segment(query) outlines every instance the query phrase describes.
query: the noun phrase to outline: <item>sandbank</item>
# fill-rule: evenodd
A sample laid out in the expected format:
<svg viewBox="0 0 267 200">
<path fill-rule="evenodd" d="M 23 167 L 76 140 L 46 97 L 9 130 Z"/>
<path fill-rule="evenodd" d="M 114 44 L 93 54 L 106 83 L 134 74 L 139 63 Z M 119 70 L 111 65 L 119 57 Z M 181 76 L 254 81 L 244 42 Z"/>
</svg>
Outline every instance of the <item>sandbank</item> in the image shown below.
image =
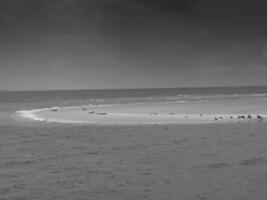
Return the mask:
<svg viewBox="0 0 267 200">
<path fill-rule="evenodd" d="M 143 103 L 122 104 L 104 105 L 90 105 L 71 107 L 55 107 L 31 110 L 23 111 L 18 111 L 17 113 L 24 117 L 29 119 L 48 122 L 71 123 L 111 124 L 190 124 L 213 123 L 259 122 L 264 122 L 267 117 L 266 106 L 266 100 L 256 100 L 253 102 L 243 101 L 219 102 L 217 101 L 211 102 L 185 103 L 177 102 Z"/>
</svg>

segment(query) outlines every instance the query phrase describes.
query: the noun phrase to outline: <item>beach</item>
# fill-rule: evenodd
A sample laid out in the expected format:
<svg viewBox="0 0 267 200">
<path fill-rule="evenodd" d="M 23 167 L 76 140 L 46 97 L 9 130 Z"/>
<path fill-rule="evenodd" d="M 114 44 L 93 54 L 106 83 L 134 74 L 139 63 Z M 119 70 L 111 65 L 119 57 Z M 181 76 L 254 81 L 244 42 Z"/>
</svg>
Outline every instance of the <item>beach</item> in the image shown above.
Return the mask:
<svg viewBox="0 0 267 200">
<path fill-rule="evenodd" d="M 90 105 L 67 107 L 56 107 L 46 108 L 29 111 L 18 111 L 17 113 L 22 116 L 30 119 L 48 122 L 73 123 L 109 124 L 187 124 L 210 123 L 223 123 L 246 122 L 264 122 L 267 116 L 267 109 L 266 111 L 267 99 L 262 99 L 244 100 L 242 101 L 233 99 L 225 101 L 193 102 L 170 102 L 138 103 L 118 104 L 96 105 Z"/>
</svg>

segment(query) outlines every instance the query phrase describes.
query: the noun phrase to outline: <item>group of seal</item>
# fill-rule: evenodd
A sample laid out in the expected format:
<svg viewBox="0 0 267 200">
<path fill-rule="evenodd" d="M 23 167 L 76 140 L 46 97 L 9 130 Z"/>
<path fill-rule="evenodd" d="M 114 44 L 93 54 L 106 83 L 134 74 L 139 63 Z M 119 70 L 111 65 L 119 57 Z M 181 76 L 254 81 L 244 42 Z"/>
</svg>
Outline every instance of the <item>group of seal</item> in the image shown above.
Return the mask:
<svg viewBox="0 0 267 200">
<path fill-rule="evenodd" d="M 252 115 L 248 114 L 247 116 L 243 115 L 239 115 L 238 114 L 237 119 L 246 119 L 250 120 L 253 119 Z M 257 120 L 261 122 L 265 119 L 260 115 L 257 115 L 256 117 L 256 121 Z M 220 119 L 223 119 L 223 117 L 214 117 L 214 120 L 217 121 Z M 232 116 L 230 116 L 230 119 L 234 119 L 234 117 Z"/>
</svg>

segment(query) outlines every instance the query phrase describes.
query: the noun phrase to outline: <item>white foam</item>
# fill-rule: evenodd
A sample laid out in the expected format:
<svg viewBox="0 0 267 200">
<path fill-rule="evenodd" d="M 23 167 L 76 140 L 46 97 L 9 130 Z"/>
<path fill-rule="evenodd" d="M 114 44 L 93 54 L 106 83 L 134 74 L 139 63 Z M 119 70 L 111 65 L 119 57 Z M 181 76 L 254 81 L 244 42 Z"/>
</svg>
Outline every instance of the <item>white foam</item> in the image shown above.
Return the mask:
<svg viewBox="0 0 267 200">
<path fill-rule="evenodd" d="M 22 117 L 37 121 L 45 121 L 45 119 L 41 118 L 36 115 L 36 113 L 42 111 L 50 109 L 48 108 L 42 108 L 44 109 L 40 109 L 28 110 L 16 111 L 16 113 L 21 115 Z"/>
</svg>

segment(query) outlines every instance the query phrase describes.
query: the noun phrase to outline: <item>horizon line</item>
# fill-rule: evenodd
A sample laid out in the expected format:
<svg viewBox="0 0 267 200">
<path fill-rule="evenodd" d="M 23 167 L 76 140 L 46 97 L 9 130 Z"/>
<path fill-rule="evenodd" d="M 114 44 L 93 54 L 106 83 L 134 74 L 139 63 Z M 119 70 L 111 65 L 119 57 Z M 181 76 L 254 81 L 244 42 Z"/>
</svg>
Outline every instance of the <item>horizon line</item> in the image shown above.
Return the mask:
<svg viewBox="0 0 267 200">
<path fill-rule="evenodd" d="M 86 88 L 81 89 L 77 88 L 73 89 L 68 89 L 64 88 L 60 89 L 20 89 L 10 89 L 12 90 L 4 89 L 0 89 L 0 92 L 37 92 L 56 91 L 78 91 L 93 90 L 91 91 L 100 90 L 137 90 L 162 89 L 196 89 L 215 88 L 246 88 L 263 87 L 267 87 L 267 85 L 238 85 L 236 86 L 194 86 L 176 87 L 147 87 L 141 88 L 143 87 L 137 88 L 98 88 L 100 89 L 95 88 L 91 88 L 85 89 Z"/>
</svg>

